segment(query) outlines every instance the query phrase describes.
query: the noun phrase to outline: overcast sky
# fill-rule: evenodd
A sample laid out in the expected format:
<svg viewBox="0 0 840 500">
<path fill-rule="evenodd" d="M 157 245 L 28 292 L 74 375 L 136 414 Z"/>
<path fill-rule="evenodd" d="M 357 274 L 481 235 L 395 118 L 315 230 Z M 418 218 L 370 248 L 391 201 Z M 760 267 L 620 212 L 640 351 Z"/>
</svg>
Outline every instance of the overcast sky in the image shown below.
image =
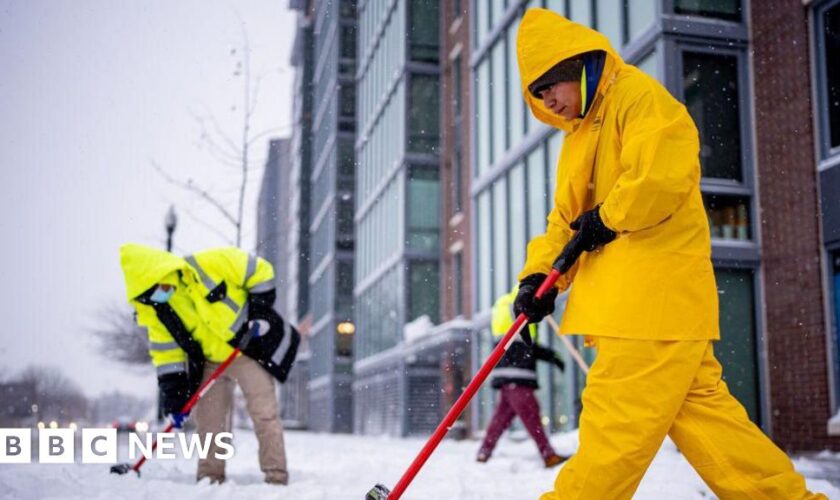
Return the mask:
<svg viewBox="0 0 840 500">
<path fill-rule="evenodd" d="M 152 370 L 129 370 L 98 355 L 89 331 L 105 306 L 126 301 L 117 248 L 128 241 L 164 246 L 164 214 L 173 203 L 179 216 L 174 250 L 184 253 L 232 242 L 235 230 L 205 203 L 163 180 L 149 164 L 152 158 L 178 179 L 194 178 L 234 210 L 239 172 L 218 162 L 199 146 L 201 131 L 190 112 L 214 114 L 225 132 L 237 140 L 241 136 L 243 78 L 234 75 L 243 42 L 240 15 L 250 39 L 253 76 L 263 75 L 253 130 L 278 129 L 277 136 L 289 135 L 293 73 L 289 63 L 295 19 L 285 0 L 139 0 L 116 2 L 109 0 L 0 0 L 0 216 L 2 287 L 0 294 L 0 378 L 31 364 L 56 365 L 93 395 L 116 389 L 150 396 L 156 382 Z M 254 249 L 255 206 L 262 168 L 249 181 L 243 248 Z M 266 154 L 268 137 L 255 143 L 253 153 L 261 166 Z"/>
</svg>

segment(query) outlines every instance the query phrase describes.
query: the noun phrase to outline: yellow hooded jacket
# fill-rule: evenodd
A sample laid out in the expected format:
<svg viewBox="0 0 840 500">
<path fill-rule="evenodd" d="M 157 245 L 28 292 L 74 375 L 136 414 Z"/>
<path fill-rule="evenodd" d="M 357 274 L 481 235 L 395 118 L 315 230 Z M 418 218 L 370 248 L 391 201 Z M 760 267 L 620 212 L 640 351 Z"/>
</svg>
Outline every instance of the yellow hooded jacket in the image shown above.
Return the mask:
<svg viewBox="0 0 840 500">
<path fill-rule="evenodd" d="M 710 233 L 699 186 L 700 174 L 698 132 L 686 108 L 653 78 L 623 61 L 603 35 L 545 9 L 528 9 L 521 23 L 516 41 L 523 96 L 535 116 L 542 122 L 567 132 L 557 166 L 554 206 L 549 215 L 546 233 L 536 237 L 528 244 L 527 259 L 519 279 L 533 273 L 549 273 L 553 261 L 574 234 L 568 224 L 584 212 L 601 203 L 600 213 L 605 225 L 618 233 L 618 238 L 595 252 L 584 253 L 573 268 L 557 282 L 562 291 L 574 282 L 561 326 L 561 333 L 657 340 L 699 340 L 719 338 L 717 290 L 710 258 Z M 595 50 L 605 51 L 606 59 L 593 103 L 585 117 L 569 121 L 551 112 L 526 87 L 557 63 L 572 56 Z"/>
<path fill-rule="evenodd" d="M 125 244 L 120 249 L 120 258 L 125 280 L 128 300 L 136 310 L 138 324 L 148 328 L 151 358 L 160 375 L 186 370 L 187 355 L 161 321 L 152 306 L 141 302 L 136 299 L 156 284 L 165 283 L 177 287 L 168 303 L 174 310 L 193 339 L 198 342 L 207 360 L 218 363 L 224 361 L 234 350 L 228 343 L 248 318 L 248 294 L 268 292 L 274 288 L 274 273 L 272 265 L 261 258 L 250 255 L 240 249 L 231 247 L 205 250 L 184 258 L 159 249 L 136 244 Z"/>
</svg>

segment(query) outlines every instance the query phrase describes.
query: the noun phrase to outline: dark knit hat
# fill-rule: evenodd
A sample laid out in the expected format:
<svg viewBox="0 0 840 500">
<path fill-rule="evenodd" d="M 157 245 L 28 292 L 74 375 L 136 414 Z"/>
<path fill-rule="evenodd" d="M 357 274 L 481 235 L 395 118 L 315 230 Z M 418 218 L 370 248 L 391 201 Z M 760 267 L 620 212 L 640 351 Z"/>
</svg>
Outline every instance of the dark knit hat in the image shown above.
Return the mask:
<svg viewBox="0 0 840 500">
<path fill-rule="evenodd" d="M 579 57 L 563 60 L 551 68 L 529 85 L 528 90 L 535 98 L 540 99 L 542 98 L 540 94 L 558 82 L 565 82 L 580 81 L 583 67 L 584 65 L 583 60 Z"/>
</svg>

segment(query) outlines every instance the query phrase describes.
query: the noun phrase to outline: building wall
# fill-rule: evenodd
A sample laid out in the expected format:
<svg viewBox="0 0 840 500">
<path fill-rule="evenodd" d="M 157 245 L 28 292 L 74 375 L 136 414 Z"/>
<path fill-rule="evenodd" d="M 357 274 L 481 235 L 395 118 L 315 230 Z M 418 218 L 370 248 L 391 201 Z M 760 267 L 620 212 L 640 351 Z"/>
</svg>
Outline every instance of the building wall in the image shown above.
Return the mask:
<svg viewBox="0 0 840 500">
<path fill-rule="evenodd" d="M 290 287 L 287 239 L 293 222 L 288 212 L 288 204 L 291 168 L 290 139 L 274 139 L 270 141 L 268 158 L 264 169 L 257 210 L 257 231 L 256 254 L 268 260 L 274 266 L 277 295 L 275 308 L 284 319 L 289 321 L 287 292 Z M 299 355 L 286 382 L 277 387 L 281 418 L 287 427 L 299 428 L 306 426 L 306 403 L 308 399 L 306 393 L 307 349 L 305 345 L 299 347 Z"/>
<path fill-rule="evenodd" d="M 365 433 L 406 434 L 406 408 L 396 398 L 411 391 L 404 371 L 396 364 L 369 362 L 403 343 L 403 327 L 408 322 L 426 314 L 435 323 L 440 322 L 439 265 L 440 254 L 439 171 L 439 15 L 437 0 L 371 0 L 359 2 L 359 21 L 357 87 L 358 107 L 356 221 L 356 249 L 354 291 L 357 332 L 355 338 L 354 391 L 356 399 L 355 431 Z M 396 378 L 397 390 L 377 394 L 372 379 Z M 397 420 L 386 418 L 387 408 L 396 408 L 401 414 Z M 392 398 L 375 405 L 365 404 L 386 395 Z"/>
<path fill-rule="evenodd" d="M 308 181 L 312 168 L 312 143 L 313 95 L 312 77 L 314 69 L 311 1 L 300 1 L 295 4 L 299 10 L 292 59 L 292 64 L 295 68 L 293 111 L 293 128 L 290 147 L 291 160 L 289 210 L 291 220 L 287 244 L 287 254 L 292 256 L 289 263 L 289 275 L 290 285 L 288 291 L 287 309 L 292 320 L 296 322 L 304 335 L 308 335 L 309 285 L 309 266 L 310 256 L 309 233 L 310 209 L 310 185 Z"/>
<path fill-rule="evenodd" d="M 442 43 L 441 50 L 441 116 L 442 120 L 441 149 L 441 204 L 442 208 L 441 283 L 442 321 L 449 321 L 459 316 L 470 318 L 472 314 L 472 273 L 471 206 L 469 193 L 470 183 L 471 108 L 470 103 L 470 16 L 466 1 L 446 2 L 441 10 Z"/>
<path fill-rule="evenodd" d="M 309 283 L 311 325 L 310 392 L 309 427 L 317 431 L 348 432 L 352 429 L 350 369 L 352 357 L 352 338 L 339 333 L 337 327 L 340 322 L 353 322 L 352 286 L 354 239 L 352 223 L 354 208 L 354 156 L 356 93 L 354 82 L 356 25 L 356 0 L 314 1 L 313 104 L 313 166 L 309 180 L 311 192 L 311 217 L 309 231 L 311 253 Z"/>
<path fill-rule="evenodd" d="M 280 410 L 285 422 L 293 427 L 307 427 L 309 400 L 308 394 L 309 364 L 311 353 L 309 345 L 310 332 L 309 301 L 309 255 L 310 185 L 308 181 L 312 166 L 312 145 L 311 132 L 313 109 L 312 83 L 313 63 L 312 15 L 311 2 L 307 0 L 290 1 L 290 7 L 298 10 L 296 30 L 291 59 L 295 72 L 292 112 L 293 127 L 290 142 L 290 160 L 289 171 L 282 174 L 282 178 L 288 178 L 288 231 L 286 235 L 288 286 L 281 295 L 286 298 L 287 319 L 297 325 L 302 337 L 294 367 L 280 392 L 281 402 Z"/>
<path fill-rule="evenodd" d="M 287 210 L 288 204 L 284 201 L 288 196 L 288 178 L 283 179 L 281 172 L 288 172 L 290 168 L 289 159 L 289 147 L 290 141 L 286 139 L 271 139 L 269 143 L 269 152 L 263 171 L 257 211 L 257 223 L 256 254 L 271 262 L 275 272 L 275 281 L 277 290 L 283 290 L 287 289 L 288 264 L 285 234 L 288 232 L 288 219 Z M 280 314 L 287 317 L 285 297 L 278 296 L 275 307 Z"/>
<path fill-rule="evenodd" d="M 827 436 L 827 421 L 833 413 L 830 374 L 836 369 L 828 365 L 833 356 L 826 349 L 832 345 L 825 308 L 820 230 L 817 165 L 812 97 L 812 72 L 802 70 L 810 65 L 810 12 L 801 2 L 774 0 L 751 10 L 754 57 L 756 124 L 759 189 L 762 208 L 763 260 L 770 372 L 770 399 L 772 407 L 772 437 L 788 450 L 840 448 L 840 438 Z"/>
</svg>

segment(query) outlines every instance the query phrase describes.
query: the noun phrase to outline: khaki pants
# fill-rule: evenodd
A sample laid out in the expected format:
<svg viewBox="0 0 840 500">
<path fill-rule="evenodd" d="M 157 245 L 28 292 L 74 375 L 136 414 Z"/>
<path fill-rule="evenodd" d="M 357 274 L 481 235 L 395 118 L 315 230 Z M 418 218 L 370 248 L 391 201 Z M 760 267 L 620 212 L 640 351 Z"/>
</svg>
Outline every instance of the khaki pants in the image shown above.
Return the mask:
<svg viewBox="0 0 840 500">
<path fill-rule="evenodd" d="M 827 499 L 806 489 L 804 478 L 794 470 L 789 458 L 750 421 L 745 410 L 729 392 L 721 377 L 722 371 L 710 341 L 652 341 L 597 337 L 598 354 L 589 374 L 583 394 L 579 449 L 558 474 L 553 491 L 543 494 L 541 500 L 581 499 L 598 500 L 631 498 L 666 435 L 670 436 L 688 461 L 721 500 L 737 499 L 778 500 Z"/>
<path fill-rule="evenodd" d="M 284 445 L 282 424 L 279 418 L 278 405 L 273 378 L 258 363 L 241 354 L 231 364 L 204 396 L 195 407 L 194 415 L 198 434 L 229 432 L 231 418 L 234 384 L 239 385 L 245 397 L 247 410 L 252 420 L 259 446 L 259 464 L 267 482 L 287 483 L 288 476 Z M 208 477 L 212 480 L 223 481 L 225 474 L 225 461 L 214 458 L 215 453 L 220 450 L 213 444 L 206 459 L 199 459 L 197 480 Z M 204 369 L 204 379 L 206 381 L 219 364 L 207 362 Z"/>
</svg>

